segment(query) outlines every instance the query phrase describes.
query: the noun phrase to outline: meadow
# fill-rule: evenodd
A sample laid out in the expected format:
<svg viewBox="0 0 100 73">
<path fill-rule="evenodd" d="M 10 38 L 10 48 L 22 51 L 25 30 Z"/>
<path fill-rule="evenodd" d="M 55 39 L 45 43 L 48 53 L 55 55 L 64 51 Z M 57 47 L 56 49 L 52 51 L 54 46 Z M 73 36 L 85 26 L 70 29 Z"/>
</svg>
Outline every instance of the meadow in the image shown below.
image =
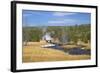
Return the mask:
<svg viewBox="0 0 100 73">
<path fill-rule="evenodd" d="M 91 56 L 89 55 L 71 55 L 59 50 L 57 50 L 50 48 L 43 48 L 40 46 L 44 44 L 45 43 L 35 42 L 31 42 L 33 43 L 26 46 L 23 46 L 23 59 L 22 59 L 24 63 L 35 62 L 39 62 L 54 61 L 65 61 L 74 60 L 72 61 L 77 60 L 87 60 L 91 58 Z"/>
<path fill-rule="evenodd" d="M 80 54 L 78 55 L 74 54 L 74 55 L 64 52 L 65 51 L 69 51 L 67 50 L 72 49 L 76 50 L 73 48 L 80 48 L 80 50 L 85 49 L 85 50 L 89 50 L 90 53 L 91 51 L 91 38 L 90 34 L 91 36 L 90 26 L 91 28 L 90 24 L 80 24 L 82 25 L 66 26 L 55 26 L 41 27 L 43 26 L 39 27 L 23 27 L 23 55 L 22 60 L 24 63 L 33 62 L 37 62 L 54 61 L 60 61 L 77 60 L 84 60 L 91 59 L 91 54 Z M 51 46 L 51 48 L 49 47 L 50 48 L 44 47 L 46 48 L 40 47 L 48 44 L 52 44 L 52 43 L 60 45 L 58 44 L 60 44 L 63 49 L 61 50 L 52 48 Z M 43 36 L 47 34 L 49 34 L 49 39 L 51 36 L 52 41 L 48 43 L 46 39 L 43 39 Z M 80 53 L 80 51 L 77 52 Z M 42 39 L 42 43 L 41 41 Z"/>
</svg>

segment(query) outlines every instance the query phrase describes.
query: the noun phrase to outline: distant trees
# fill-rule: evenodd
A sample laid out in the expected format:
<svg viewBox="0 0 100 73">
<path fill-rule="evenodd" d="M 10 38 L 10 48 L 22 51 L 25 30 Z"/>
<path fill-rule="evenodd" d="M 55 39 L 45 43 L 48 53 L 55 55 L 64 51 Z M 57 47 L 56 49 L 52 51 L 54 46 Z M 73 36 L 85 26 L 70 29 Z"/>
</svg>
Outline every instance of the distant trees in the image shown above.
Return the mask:
<svg viewBox="0 0 100 73">
<path fill-rule="evenodd" d="M 33 41 L 32 42 L 40 41 L 42 34 L 42 32 L 39 28 L 35 27 L 23 27 L 23 43 L 24 41 L 27 45 L 27 42 L 31 41 L 29 42 Z"/>
<path fill-rule="evenodd" d="M 91 29 L 89 28 L 91 28 L 90 24 L 83 24 L 85 25 L 81 25 L 69 26 L 67 32 L 70 40 L 75 41 L 73 42 L 77 42 L 78 38 L 79 39 L 84 42 L 88 42 L 88 40 L 90 40 L 91 33 Z"/>
<path fill-rule="evenodd" d="M 56 39 L 56 38 L 60 40 L 62 43 L 68 41 L 66 42 L 74 41 L 72 42 L 77 42 L 78 38 L 79 39 L 84 42 L 86 42 L 90 41 L 91 37 L 90 39 L 91 31 L 90 26 L 91 28 L 90 24 L 77 25 L 77 24 L 74 26 L 50 26 L 46 27 L 46 31 L 44 32 L 50 32 L 52 37 Z M 23 41 L 27 43 L 29 41 L 33 41 L 33 42 L 37 41 L 41 41 L 40 40 L 44 34 L 43 32 L 43 28 L 35 27 L 23 27 Z"/>
<path fill-rule="evenodd" d="M 51 32 L 51 36 L 54 38 L 60 38 L 62 33 L 62 28 L 58 26 L 49 26 L 48 25 L 47 32 Z"/>
</svg>

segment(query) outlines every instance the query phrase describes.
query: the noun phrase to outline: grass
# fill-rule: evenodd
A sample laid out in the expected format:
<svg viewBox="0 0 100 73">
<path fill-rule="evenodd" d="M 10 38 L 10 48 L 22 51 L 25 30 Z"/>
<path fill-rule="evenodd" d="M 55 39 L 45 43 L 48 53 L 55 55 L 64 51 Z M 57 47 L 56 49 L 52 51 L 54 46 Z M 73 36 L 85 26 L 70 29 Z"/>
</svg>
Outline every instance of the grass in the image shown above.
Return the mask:
<svg viewBox="0 0 100 73">
<path fill-rule="evenodd" d="M 42 48 L 41 45 L 42 44 L 44 43 L 35 42 L 31 45 L 23 46 L 23 55 L 22 60 L 24 63 L 33 62 L 38 62 L 51 61 L 63 61 L 67 60 L 65 61 L 70 60 L 83 60 L 90 59 L 90 55 L 71 55 L 67 54 L 62 51 L 57 50 L 50 48 Z"/>
</svg>

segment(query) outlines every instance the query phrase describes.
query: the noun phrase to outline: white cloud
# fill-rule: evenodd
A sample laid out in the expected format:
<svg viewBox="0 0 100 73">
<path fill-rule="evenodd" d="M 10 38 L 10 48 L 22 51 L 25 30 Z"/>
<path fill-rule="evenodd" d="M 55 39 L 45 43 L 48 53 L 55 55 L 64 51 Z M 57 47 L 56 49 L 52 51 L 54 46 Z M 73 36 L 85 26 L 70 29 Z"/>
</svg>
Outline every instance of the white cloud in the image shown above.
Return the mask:
<svg viewBox="0 0 100 73">
<path fill-rule="evenodd" d="M 36 12 L 31 12 L 33 11 L 29 12 L 23 13 L 23 16 L 27 17 L 28 16 L 36 15 L 40 15 L 42 13 Z"/>
<path fill-rule="evenodd" d="M 68 22 L 76 22 L 76 20 L 74 19 L 66 19 L 63 21 Z"/>
<path fill-rule="evenodd" d="M 47 22 L 52 24 L 55 23 L 72 23 L 77 21 L 73 19 L 65 19 L 63 20 L 55 20 L 49 21 Z"/>
<path fill-rule="evenodd" d="M 48 21 L 48 23 L 66 23 L 63 21 Z"/>
<path fill-rule="evenodd" d="M 72 13 L 68 12 L 64 13 L 66 12 L 54 12 L 53 15 L 56 16 L 60 16 L 71 15 L 75 14 L 77 13 Z"/>
<path fill-rule="evenodd" d="M 31 13 L 24 13 L 23 15 L 24 17 L 31 16 L 33 14 Z"/>
</svg>

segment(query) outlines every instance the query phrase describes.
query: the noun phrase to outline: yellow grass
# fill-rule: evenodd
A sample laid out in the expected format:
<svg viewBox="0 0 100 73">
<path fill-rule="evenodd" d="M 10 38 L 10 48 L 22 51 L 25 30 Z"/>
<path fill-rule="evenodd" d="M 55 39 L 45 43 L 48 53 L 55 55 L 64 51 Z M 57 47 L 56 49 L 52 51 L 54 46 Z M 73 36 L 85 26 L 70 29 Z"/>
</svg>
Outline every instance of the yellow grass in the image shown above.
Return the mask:
<svg viewBox="0 0 100 73">
<path fill-rule="evenodd" d="M 61 46 L 64 47 L 66 49 L 77 48 L 79 46 L 77 45 L 65 45 Z M 82 48 L 87 49 L 91 49 L 91 45 L 89 44 L 83 44 L 84 47 Z"/>
<path fill-rule="evenodd" d="M 62 61 L 67 60 L 65 61 L 70 60 L 83 60 L 90 59 L 90 55 L 69 55 L 65 53 L 62 51 L 52 49 L 48 48 L 42 48 L 41 45 L 43 43 L 36 42 L 38 43 L 35 42 L 31 45 L 27 46 L 23 46 L 23 60 L 22 58 L 23 62 L 27 63 L 28 62 L 37 62 L 50 61 Z"/>
</svg>

